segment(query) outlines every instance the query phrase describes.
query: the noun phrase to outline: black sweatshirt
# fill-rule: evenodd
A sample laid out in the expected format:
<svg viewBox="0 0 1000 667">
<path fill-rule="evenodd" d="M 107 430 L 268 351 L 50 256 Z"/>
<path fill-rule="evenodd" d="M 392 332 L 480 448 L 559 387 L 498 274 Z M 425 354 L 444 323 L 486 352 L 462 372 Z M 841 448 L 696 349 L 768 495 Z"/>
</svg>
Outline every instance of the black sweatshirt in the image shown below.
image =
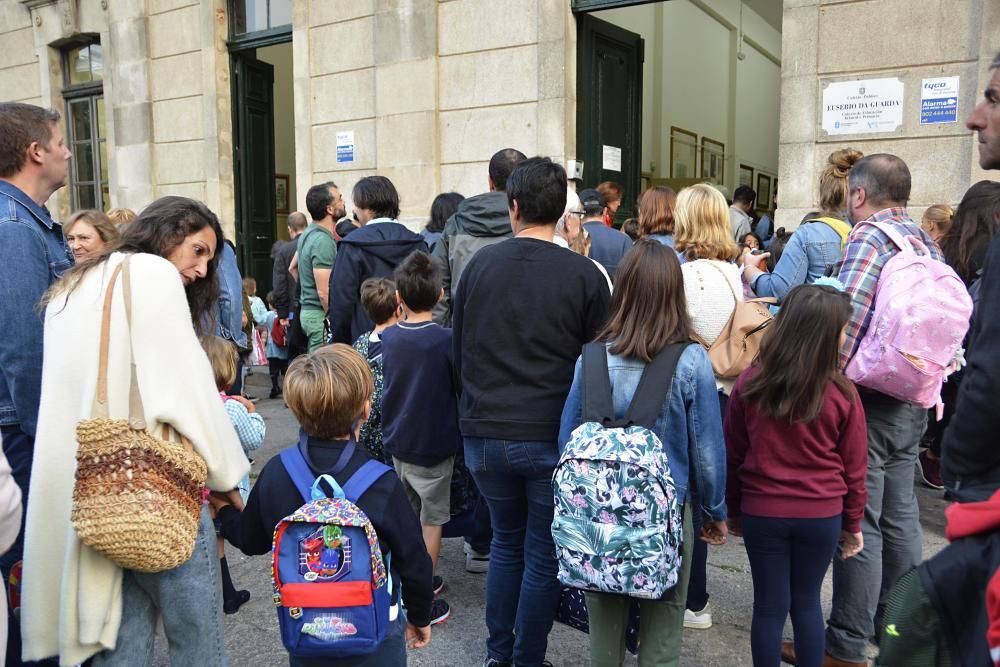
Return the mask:
<svg viewBox="0 0 1000 667">
<path fill-rule="evenodd" d="M 391 570 L 397 582 L 402 581 L 406 611 L 409 622 L 418 627 L 429 625 L 433 597 L 431 560 L 423 540 L 421 526 L 394 471 L 379 478 L 357 502 L 357 506 L 368 516 L 378 536 L 383 553 L 391 552 Z M 264 467 L 247 500 L 246 507 L 242 513 L 231 506 L 223 507 L 218 513 L 224 538 L 249 556 L 270 553 L 275 525 L 281 520 L 295 511 L 305 503 L 279 457 L 275 455 Z M 310 437 L 308 449 L 312 463 L 322 471 L 328 471 L 334 467 L 346 444 L 342 441 L 327 441 Z M 341 486 L 370 458 L 363 448 L 358 445 L 343 471 L 333 476 Z M 394 603 L 398 595 L 399 586 L 393 584 Z"/>
<path fill-rule="evenodd" d="M 384 446 L 391 455 L 406 463 L 429 467 L 454 455 L 461 444 L 461 436 L 458 429 L 457 394 L 454 376 L 452 331 L 432 322 L 411 323 L 401 322 L 383 331 L 382 338 L 384 383 L 381 403 Z"/>
<path fill-rule="evenodd" d="M 592 260 L 547 241 L 529 238 L 513 238 L 478 250 L 463 272 L 453 303 L 453 333 L 456 369 L 461 382 L 459 409 L 461 434 L 466 437 L 554 442 L 557 438 L 562 410 L 573 378 L 575 364 L 584 344 L 592 340 L 607 317 L 610 295 L 606 279 Z"/>
</svg>

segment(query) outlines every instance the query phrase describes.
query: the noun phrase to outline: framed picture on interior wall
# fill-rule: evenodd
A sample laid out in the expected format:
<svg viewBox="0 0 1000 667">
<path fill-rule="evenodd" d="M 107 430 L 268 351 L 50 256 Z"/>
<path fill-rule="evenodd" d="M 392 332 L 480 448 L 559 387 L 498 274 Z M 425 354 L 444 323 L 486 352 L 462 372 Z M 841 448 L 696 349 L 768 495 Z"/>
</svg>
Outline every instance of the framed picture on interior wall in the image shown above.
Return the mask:
<svg viewBox="0 0 1000 667">
<path fill-rule="evenodd" d="M 721 143 L 703 136 L 701 139 L 701 170 L 700 177 L 712 183 L 719 184 L 723 183 L 724 177 L 725 145 Z"/>
<path fill-rule="evenodd" d="M 670 130 L 670 153 L 671 157 L 670 178 L 696 178 L 698 136 L 694 133 L 672 126 Z"/>
<path fill-rule="evenodd" d="M 772 181 L 771 176 L 763 173 L 758 173 L 756 179 L 756 194 L 757 196 L 755 209 L 762 211 L 769 210 L 771 199 L 771 191 Z"/>
<path fill-rule="evenodd" d="M 742 163 L 739 168 L 739 178 L 738 185 L 741 186 L 753 187 L 754 177 L 754 172 L 753 168 Z"/>
<path fill-rule="evenodd" d="M 290 185 L 290 177 L 286 174 L 275 174 L 275 204 L 277 213 L 290 213 L 289 189 Z"/>
</svg>

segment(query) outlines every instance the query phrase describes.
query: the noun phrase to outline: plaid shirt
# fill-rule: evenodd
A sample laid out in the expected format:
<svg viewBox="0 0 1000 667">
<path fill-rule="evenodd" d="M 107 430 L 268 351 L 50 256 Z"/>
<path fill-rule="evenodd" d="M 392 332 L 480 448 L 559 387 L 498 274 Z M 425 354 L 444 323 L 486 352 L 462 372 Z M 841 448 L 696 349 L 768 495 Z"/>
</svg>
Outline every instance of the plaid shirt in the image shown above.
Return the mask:
<svg viewBox="0 0 1000 667">
<path fill-rule="evenodd" d="M 838 278 L 844 285 L 854 304 L 853 313 L 846 330 L 846 340 L 840 352 L 842 368 L 846 366 L 857 350 L 869 327 L 874 307 L 875 292 L 881 271 L 889 259 L 899 252 L 899 248 L 891 241 L 885 233 L 873 226 L 864 223 L 871 221 L 892 224 L 905 236 L 915 236 L 923 240 L 936 260 L 943 261 L 941 253 L 934 241 L 909 216 L 904 208 L 888 208 L 878 212 L 866 220 L 855 225 L 848 239 L 844 254 L 838 267 Z"/>
</svg>

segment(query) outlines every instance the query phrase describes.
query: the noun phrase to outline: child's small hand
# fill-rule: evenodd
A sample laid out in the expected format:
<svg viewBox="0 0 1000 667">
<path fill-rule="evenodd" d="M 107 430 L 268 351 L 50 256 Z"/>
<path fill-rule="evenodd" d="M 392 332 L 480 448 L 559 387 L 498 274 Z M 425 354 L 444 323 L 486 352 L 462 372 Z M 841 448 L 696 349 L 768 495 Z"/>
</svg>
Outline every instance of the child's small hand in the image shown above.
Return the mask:
<svg viewBox="0 0 1000 667">
<path fill-rule="evenodd" d="M 429 645 L 431 638 L 431 626 L 417 627 L 412 624 L 407 623 L 406 636 L 407 644 L 409 648 L 419 649 Z"/>
<path fill-rule="evenodd" d="M 248 399 L 242 396 L 231 396 L 230 398 L 236 401 L 242 405 L 247 409 L 248 413 L 255 413 L 256 409 L 255 405 Z"/>
<path fill-rule="evenodd" d="M 238 488 L 227 492 L 221 492 L 213 491 L 209 494 L 208 499 L 213 511 L 217 513 L 221 508 L 230 505 L 240 511 L 244 510 L 244 504 Z"/>
<path fill-rule="evenodd" d="M 842 530 L 840 543 L 841 549 L 841 555 L 843 559 L 848 559 L 856 555 L 862 551 L 863 547 L 863 536 L 862 532 L 852 533 Z"/>
</svg>

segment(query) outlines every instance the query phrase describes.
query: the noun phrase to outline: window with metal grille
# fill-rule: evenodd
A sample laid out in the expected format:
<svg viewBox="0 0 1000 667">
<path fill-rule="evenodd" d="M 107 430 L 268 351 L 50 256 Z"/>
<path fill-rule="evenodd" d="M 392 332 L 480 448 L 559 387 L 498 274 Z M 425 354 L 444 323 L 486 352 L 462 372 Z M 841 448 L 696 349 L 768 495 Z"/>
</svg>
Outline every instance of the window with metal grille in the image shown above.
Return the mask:
<svg viewBox="0 0 1000 667">
<path fill-rule="evenodd" d="M 103 94 L 103 56 L 100 43 L 95 39 L 84 43 L 78 43 L 65 50 L 63 63 L 64 77 L 63 97 L 66 104 L 66 122 L 69 147 L 73 154 L 70 171 L 73 208 L 106 210 L 110 207 L 105 112 L 105 104 Z"/>
</svg>

